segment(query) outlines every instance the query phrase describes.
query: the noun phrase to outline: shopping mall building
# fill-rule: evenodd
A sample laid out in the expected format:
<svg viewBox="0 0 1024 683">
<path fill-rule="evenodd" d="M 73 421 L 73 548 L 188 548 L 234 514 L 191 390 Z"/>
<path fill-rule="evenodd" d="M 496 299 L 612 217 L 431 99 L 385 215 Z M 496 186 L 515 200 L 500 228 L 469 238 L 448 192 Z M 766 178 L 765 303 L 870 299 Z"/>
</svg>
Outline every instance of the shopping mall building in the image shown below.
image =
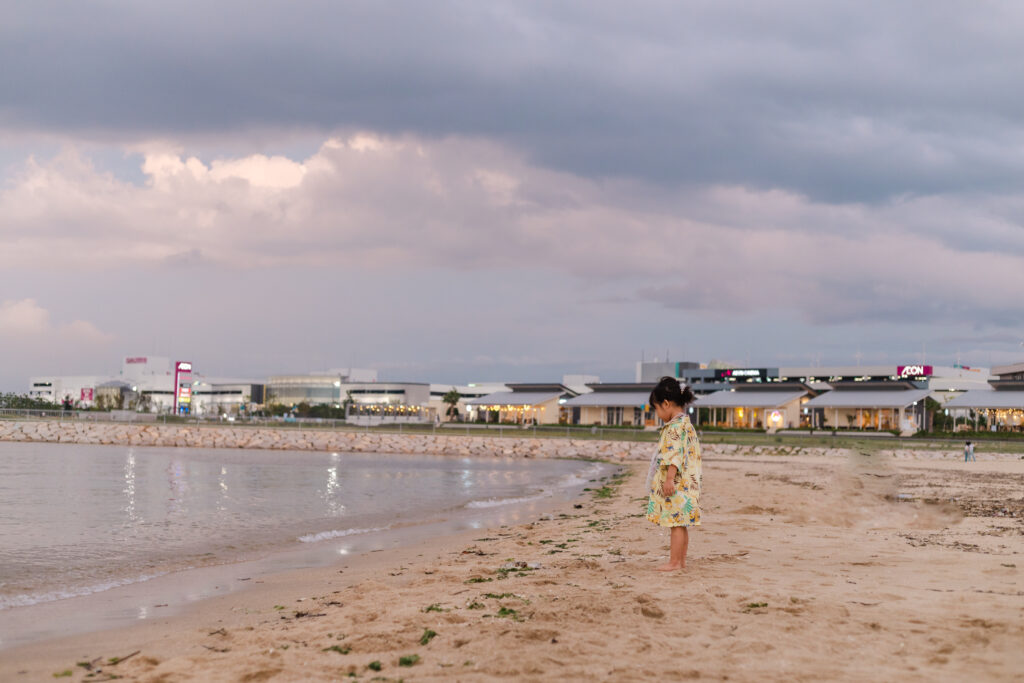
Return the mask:
<svg viewBox="0 0 1024 683">
<path fill-rule="evenodd" d="M 191 362 L 185 361 L 172 362 L 166 356 L 125 356 L 119 373 L 106 375 L 38 376 L 30 378 L 29 396 L 57 404 L 68 403 L 74 408 L 87 409 L 99 406 L 153 413 L 178 413 L 213 415 L 225 415 L 236 414 L 263 402 L 263 382 L 246 379 L 209 377 L 193 371 Z"/>
<path fill-rule="evenodd" d="M 990 390 L 989 382 L 992 378 L 987 369 L 960 366 L 948 367 L 921 364 L 854 366 L 805 366 L 741 368 L 709 368 L 693 362 L 655 363 L 637 364 L 637 381 L 654 383 L 662 376 L 675 376 L 690 386 L 698 397 L 693 411 L 695 423 L 721 427 L 743 427 L 770 431 L 793 428 L 891 430 L 907 433 L 931 429 L 924 399 L 931 398 L 943 406 L 971 392 Z"/>
<path fill-rule="evenodd" d="M 946 410 L 955 418 L 962 418 L 965 426 L 969 426 L 977 430 L 982 423 L 988 429 L 994 431 L 1008 430 L 1017 431 L 1024 431 L 1024 362 L 991 368 L 995 378 L 988 381 L 989 386 L 970 390 L 946 403 Z"/>
</svg>

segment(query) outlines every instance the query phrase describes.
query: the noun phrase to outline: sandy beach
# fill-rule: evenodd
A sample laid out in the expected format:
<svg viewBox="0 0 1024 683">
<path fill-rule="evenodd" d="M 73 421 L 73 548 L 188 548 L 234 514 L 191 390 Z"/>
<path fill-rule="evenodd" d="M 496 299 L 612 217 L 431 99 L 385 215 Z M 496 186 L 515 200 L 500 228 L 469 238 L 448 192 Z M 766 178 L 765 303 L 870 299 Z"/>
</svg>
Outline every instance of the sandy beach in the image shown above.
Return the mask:
<svg viewBox="0 0 1024 683">
<path fill-rule="evenodd" d="M 276 575 L 241 592 L 202 602 L 178 616 L 141 622 L 138 627 L 43 642 L 0 653 L 0 679 L 7 681 L 124 679 L 146 681 L 442 680 L 446 681 L 533 680 L 1017 680 L 1024 666 L 1024 461 L 966 463 L 905 461 L 878 454 L 848 458 L 716 457 L 705 461 L 704 526 L 692 531 L 687 569 L 669 577 L 650 571 L 667 554 L 667 534 L 641 519 L 643 464 L 624 464 L 620 475 L 561 510 L 526 525 L 458 535 L 342 561 L 335 567 Z"/>
</svg>

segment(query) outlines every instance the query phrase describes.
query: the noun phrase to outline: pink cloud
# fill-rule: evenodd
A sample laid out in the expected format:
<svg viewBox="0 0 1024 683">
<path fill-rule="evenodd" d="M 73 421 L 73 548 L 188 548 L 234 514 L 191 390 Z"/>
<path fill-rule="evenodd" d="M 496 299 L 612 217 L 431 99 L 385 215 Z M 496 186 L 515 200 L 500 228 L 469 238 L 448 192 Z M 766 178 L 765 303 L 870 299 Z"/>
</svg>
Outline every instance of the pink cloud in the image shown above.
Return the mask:
<svg viewBox="0 0 1024 683">
<path fill-rule="evenodd" d="M 494 268 L 567 272 L 584 282 L 620 280 L 625 297 L 645 296 L 673 308 L 745 312 L 786 308 L 818 323 L 867 318 L 1003 315 L 1018 306 L 1007 293 L 1024 291 L 1024 238 L 1016 222 L 1024 203 L 1018 195 L 905 197 L 883 204 L 824 204 L 792 192 L 722 185 L 669 189 L 631 182 L 597 181 L 532 165 L 511 149 L 485 140 L 454 137 L 440 140 L 360 134 L 330 138 L 305 160 L 255 154 L 204 161 L 156 146 L 144 158 L 145 184 L 135 185 L 99 171 L 72 149 L 48 161 L 28 160 L 0 195 L 1 267 L 15 264 L 78 270 L 150 263 L 156 267 L 201 266 L 236 268 L 303 266 L 390 268 L 413 265 L 485 273 Z"/>
<path fill-rule="evenodd" d="M 41 306 L 32 298 L 17 300 L 7 300 L 0 303 L 0 338 L 9 344 L 15 344 L 27 347 L 40 344 L 59 343 L 71 343 L 93 345 L 104 345 L 113 341 L 113 336 L 98 329 L 93 323 L 82 320 L 75 320 L 65 323 L 53 324 L 49 311 Z"/>
</svg>

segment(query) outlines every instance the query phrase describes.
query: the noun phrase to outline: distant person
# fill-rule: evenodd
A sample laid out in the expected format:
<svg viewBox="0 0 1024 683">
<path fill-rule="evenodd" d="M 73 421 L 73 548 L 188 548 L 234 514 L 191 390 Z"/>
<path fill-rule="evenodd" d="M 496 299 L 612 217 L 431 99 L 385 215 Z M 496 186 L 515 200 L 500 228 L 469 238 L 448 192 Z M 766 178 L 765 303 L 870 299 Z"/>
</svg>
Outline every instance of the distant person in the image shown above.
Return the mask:
<svg viewBox="0 0 1024 683">
<path fill-rule="evenodd" d="M 975 451 L 975 445 L 970 441 L 966 441 L 964 449 L 964 462 L 972 461 L 976 462 Z"/>
<path fill-rule="evenodd" d="M 657 450 L 652 458 L 647 479 L 649 497 L 646 512 L 647 519 L 658 526 L 670 528 L 670 559 L 656 570 L 667 572 L 684 568 L 689 538 L 688 527 L 700 525 L 701 451 L 696 432 L 686 413 L 686 407 L 695 400 L 692 390 L 680 384 L 675 378 L 663 377 L 651 393 L 649 400 L 657 415 L 664 422 Z"/>
</svg>

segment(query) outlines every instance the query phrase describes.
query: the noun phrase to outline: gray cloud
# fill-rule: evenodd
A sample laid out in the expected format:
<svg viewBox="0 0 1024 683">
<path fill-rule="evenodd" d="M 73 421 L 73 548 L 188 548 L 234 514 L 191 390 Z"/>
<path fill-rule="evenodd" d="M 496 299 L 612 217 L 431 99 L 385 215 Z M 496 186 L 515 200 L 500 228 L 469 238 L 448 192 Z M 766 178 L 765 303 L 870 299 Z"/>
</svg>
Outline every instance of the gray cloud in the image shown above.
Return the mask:
<svg viewBox="0 0 1024 683">
<path fill-rule="evenodd" d="M 118 267 L 130 263 L 166 268 L 211 266 L 229 270 L 327 266 L 394 269 L 425 267 L 473 273 L 499 269 L 521 274 L 526 268 L 568 274 L 585 283 L 616 283 L 615 296 L 648 298 L 674 309 L 712 311 L 722 308 L 744 314 L 768 308 L 791 311 L 816 324 L 835 324 L 853 320 L 905 323 L 950 317 L 1006 327 L 1019 322 L 1018 298 L 991 293 L 1024 291 L 1024 233 L 1011 222 L 1019 202 L 1013 197 L 972 195 L 898 200 L 885 204 L 828 204 L 782 190 L 760 191 L 734 186 L 688 188 L 681 197 L 649 188 L 638 205 L 634 184 L 593 180 L 529 164 L 517 151 L 485 140 L 453 138 L 437 141 L 410 136 L 391 138 L 362 133 L 331 139 L 306 160 L 258 155 L 202 160 L 156 149 L 143 155 L 147 182 L 141 186 L 114 178 L 71 149 L 50 161 L 32 160 L 0 196 L 1 227 L 11 242 L 0 258 L 7 268 L 34 261 L 72 270 Z"/>
<path fill-rule="evenodd" d="M 672 349 L 699 359 L 810 362 L 807 353 L 849 363 L 854 347 L 870 358 L 909 359 L 927 342 L 976 364 L 1019 357 L 1024 283 L 1024 94 L 1017 85 L 1024 61 L 1019 45 L 1024 13 L 1018 4 L 850 3 L 647 2 L 629 6 L 607 2 L 478 3 L 437 3 L 21 3 L 6 9 L 1 33 L 0 112 L 0 349 L 10 358 L 0 384 L 28 372 L 110 367 L 121 353 L 160 352 L 206 359 L 208 372 L 252 374 L 364 363 L 415 379 L 548 379 L 559 368 L 626 380 L 640 349 Z"/>
<path fill-rule="evenodd" d="M 1024 96 L 1016 85 L 1024 63 L 1017 43 L 1024 15 L 1018 4 L 859 3 L 842 6 L 795 1 L 770 3 L 650 2 L 630 6 L 590 1 L 513 3 L 184 3 L 153 5 L 23 3 L 11 9 L 0 31 L 0 60 L 18 66 L 0 73 L 0 126 L 124 139 L 245 134 L 245 130 L 366 128 L 398 134 L 486 136 L 521 149 L 537 163 L 588 177 L 633 177 L 672 185 L 706 183 L 788 188 L 818 199 L 843 202 L 968 190 L 999 193 L 1020 186 L 1024 170 L 1019 154 Z"/>
</svg>

